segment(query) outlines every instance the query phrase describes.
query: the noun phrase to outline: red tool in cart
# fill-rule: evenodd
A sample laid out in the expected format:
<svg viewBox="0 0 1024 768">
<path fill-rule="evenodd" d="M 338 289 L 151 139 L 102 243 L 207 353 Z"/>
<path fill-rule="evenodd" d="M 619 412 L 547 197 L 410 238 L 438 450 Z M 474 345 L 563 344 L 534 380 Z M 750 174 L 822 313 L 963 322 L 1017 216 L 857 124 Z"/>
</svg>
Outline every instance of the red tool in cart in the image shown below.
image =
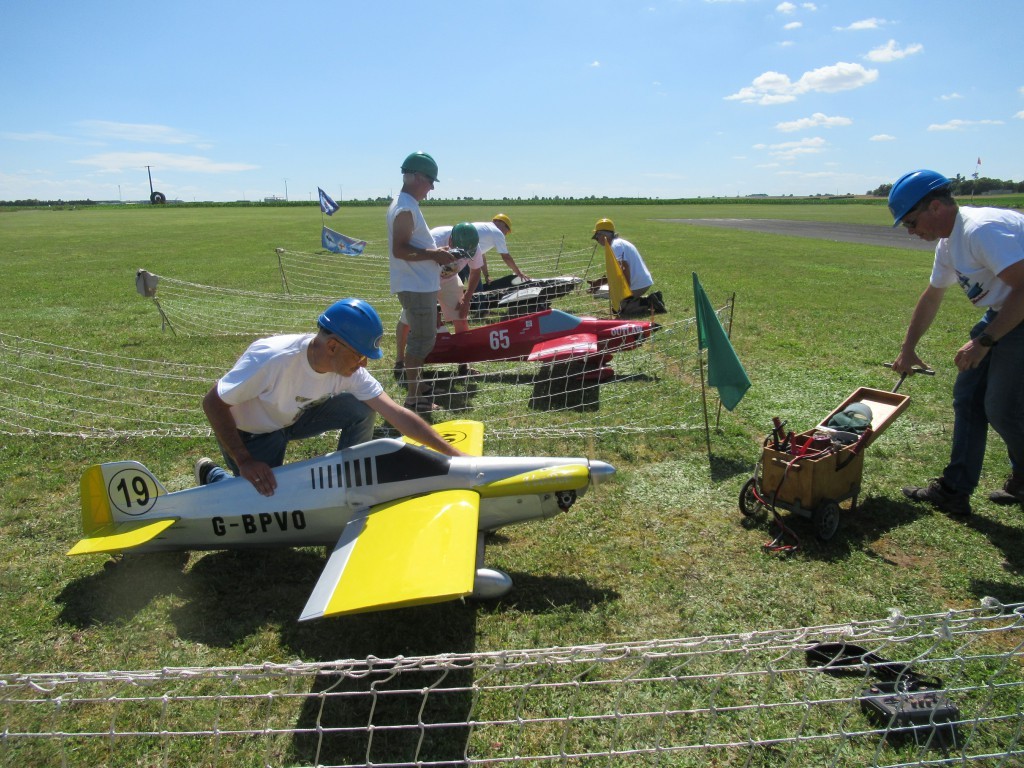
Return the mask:
<svg viewBox="0 0 1024 768">
<path fill-rule="evenodd" d="M 811 519 L 816 536 L 823 541 L 831 540 L 839 526 L 843 502 L 850 501 L 849 512 L 856 511 L 863 473 L 864 451 L 908 406 L 910 397 L 897 392 L 908 374 L 903 374 L 891 391 L 859 387 L 814 428 L 797 434 L 786 431 L 784 422 L 773 418 L 773 432 L 765 438 L 761 454 L 752 476 L 744 485 L 739 496 L 740 511 L 747 517 L 756 517 L 766 510 L 772 512 L 780 533 L 765 547 L 773 551 L 792 550 L 796 546 L 784 544 L 785 535 L 793 536 L 778 513 L 783 510 Z M 915 368 L 912 373 L 934 375 L 933 369 Z"/>
</svg>

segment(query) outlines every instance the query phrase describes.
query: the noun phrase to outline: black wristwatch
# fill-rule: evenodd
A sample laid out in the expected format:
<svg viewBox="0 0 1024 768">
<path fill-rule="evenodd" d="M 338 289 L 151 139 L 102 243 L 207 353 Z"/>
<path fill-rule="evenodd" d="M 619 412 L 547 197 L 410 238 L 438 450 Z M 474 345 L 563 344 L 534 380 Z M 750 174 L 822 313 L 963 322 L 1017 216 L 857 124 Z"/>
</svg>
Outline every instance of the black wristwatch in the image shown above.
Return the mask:
<svg viewBox="0 0 1024 768">
<path fill-rule="evenodd" d="M 983 347 L 990 348 L 996 345 L 998 343 L 987 333 L 982 333 L 974 339 L 979 345 Z"/>
</svg>

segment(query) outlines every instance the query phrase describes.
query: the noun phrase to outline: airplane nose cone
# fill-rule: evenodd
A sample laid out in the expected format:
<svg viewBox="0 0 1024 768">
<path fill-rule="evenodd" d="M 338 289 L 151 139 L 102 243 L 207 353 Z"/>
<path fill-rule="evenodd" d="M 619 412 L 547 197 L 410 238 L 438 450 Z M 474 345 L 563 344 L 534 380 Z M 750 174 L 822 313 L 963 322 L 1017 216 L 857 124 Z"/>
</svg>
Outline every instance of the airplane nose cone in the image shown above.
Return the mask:
<svg viewBox="0 0 1024 768">
<path fill-rule="evenodd" d="M 609 479 L 616 471 L 613 466 L 605 462 L 597 460 L 591 460 L 589 463 L 589 469 L 591 481 L 595 486 Z"/>
</svg>

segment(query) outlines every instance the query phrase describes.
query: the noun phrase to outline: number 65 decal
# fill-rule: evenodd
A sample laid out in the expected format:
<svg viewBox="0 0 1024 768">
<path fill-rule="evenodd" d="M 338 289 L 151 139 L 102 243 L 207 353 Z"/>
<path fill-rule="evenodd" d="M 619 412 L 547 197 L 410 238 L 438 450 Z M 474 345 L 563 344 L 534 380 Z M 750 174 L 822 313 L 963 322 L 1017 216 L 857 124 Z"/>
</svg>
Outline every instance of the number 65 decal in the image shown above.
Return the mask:
<svg viewBox="0 0 1024 768">
<path fill-rule="evenodd" d="M 510 346 L 510 340 L 507 329 L 491 331 L 489 335 L 489 343 L 492 350 L 508 349 Z"/>
</svg>

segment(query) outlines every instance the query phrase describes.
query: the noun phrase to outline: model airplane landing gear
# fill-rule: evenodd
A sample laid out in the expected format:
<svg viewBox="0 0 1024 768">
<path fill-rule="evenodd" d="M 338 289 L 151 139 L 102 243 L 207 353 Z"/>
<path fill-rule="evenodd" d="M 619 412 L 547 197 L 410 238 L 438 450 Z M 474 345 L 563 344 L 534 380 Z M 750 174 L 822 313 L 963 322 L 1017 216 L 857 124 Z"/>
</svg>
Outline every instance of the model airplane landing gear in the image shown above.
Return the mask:
<svg viewBox="0 0 1024 768">
<path fill-rule="evenodd" d="M 506 573 L 500 570 L 483 566 L 485 547 L 485 535 L 482 531 L 478 536 L 477 549 L 476 568 L 473 585 L 473 590 L 469 597 L 476 600 L 491 600 L 501 598 L 510 592 L 513 586 L 512 578 Z"/>
<path fill-rule="evenodd" d="M 569 510 L 573 506 L 577 499 L 577 494 L 575 490 L 568 490 L 556 492 L 556 497 L 559 509 L 564 512 Z"/>
</svg>

